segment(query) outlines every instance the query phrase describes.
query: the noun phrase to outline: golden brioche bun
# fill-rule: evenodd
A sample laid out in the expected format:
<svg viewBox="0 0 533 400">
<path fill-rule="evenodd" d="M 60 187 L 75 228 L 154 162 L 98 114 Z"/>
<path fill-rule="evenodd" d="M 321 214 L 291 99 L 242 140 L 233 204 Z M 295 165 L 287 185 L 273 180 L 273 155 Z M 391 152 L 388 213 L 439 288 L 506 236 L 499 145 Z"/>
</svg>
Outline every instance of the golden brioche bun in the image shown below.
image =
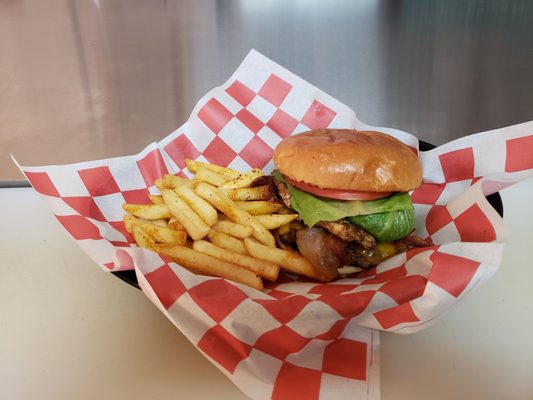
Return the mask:
<svg viewBox="0 0 533 400">
<path fill-rule="evenodd" d="M 294 135 L 286 138 L 278 144 L 274 151 L 273 160 L 282 174 L 294 180 L 327 189 L 381 192 L 398 191 L 406 192 L 419 187 L 422 182 L 422 171 L 417 155 L 410 148 L 391 136 L 376 131 L 360 131 L 345 129 L 318 129 Z"/>
</svg>

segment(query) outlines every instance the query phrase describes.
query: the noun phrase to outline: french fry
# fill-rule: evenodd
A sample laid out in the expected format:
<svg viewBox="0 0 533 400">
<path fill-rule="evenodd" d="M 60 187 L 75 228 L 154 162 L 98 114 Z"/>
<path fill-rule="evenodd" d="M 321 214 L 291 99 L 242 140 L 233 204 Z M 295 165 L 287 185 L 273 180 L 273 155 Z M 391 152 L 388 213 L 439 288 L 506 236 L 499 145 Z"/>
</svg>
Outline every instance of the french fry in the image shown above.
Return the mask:
<svg viewBox="0 0 533 400">
<path fill-rule="evenodd" d="M 196 173 L 198 168 L 202 167 L 208 169 L 221 175 L 227 178 L 227 180 L 238 178 L 242 173 L 239 172 L 230 168 L 220 166 L 213 164 L 201 162 L 193 160 L 187 159 L 186 164 L 188 168 L 191 172 Z"/>
<path fill-rule="evenodd" d="M 233 252 L 244 255 L 249 255 L 244 245 L 243 241 L 229 235 L 225 233 L 216 231 L 217 230 L 211 230 L 207 236 L 212 243 L 220 247 Z"/>
<path fill-rule="evenodd" d="M 282 235 L 289 232 L 292 229 L 298 230 L 303 229 L 305 228 L 305 224 L 303 224 L 303 222 L 295 220 L 287 224 L 280 226 L 278 230 L 278 234 Z"/>
<path fill-rule="evenodd" d="M 237 177 L 231 180 L 220 187 L 223 189 L 233 189 L 242 188 L 250 186 L 251 182 L 257 178 L 265 174 L 259 169 L 252 169 L 251 171 L 241 174 Z"/>
<path fill-rule="evenodd" d="M 263 290 L 263 285 L 260 277 L 256 273 L 245 268 L 237 265 L 211 256 L 194 250 L 184 246 L 178 246 L 166 247 L 159 248 L 161 253 L 186 268 L 205 275 L 212 275 L 221 277 L 250 286 L 259 290 Z"/>
<path fill-rule="evenodd" d="M 159 189 L 160 189 L 160 190 L 164 188 L 163 179 L 159 178 L 154 181 L 154 185 Z"/>
<path fill-rule="evenodd" d="M 154 204 L 164 204 L 164 203 L 163 199 L 161 195 L 148 195 L 149 198 L 153 205 Z"/>
<path fill-rule="evenodd" d="M 179 245 L 184 245 L 187 238 L 187 233 L 184 231 L 175 230 L 167 227 L 168 226 L 159 226 L 139 220 L 130 215 L 125 215 L 123 219 L 126 229 L 128 232 L 132 233 L 134 226 L 138 226 L 157 242 L 161 243 Z"/>
<path fill-rule="evenodd" d="M 214 225 L 218 220 L 217 213 L 216 209 L 210 204 L 202 198 L 195 193 L 192 189 L 186 186 L 182 186 L 175 189 L 176 192 L 203 220 L 210 226 Z"/>
<path fill-rule="evenodd" d="M 238 254 L 215 245 L 204 240 L 199 240 L 194 242 L 193 247 L 194 250 L 204 253 L 222 260 L 234 263 L 250 270 L 256 273 L 262 277 L 270 281 L 275 281 L 278 276 L 280 267 L 270 262 L 251 257 L 246 255 Z"/>
<path fill-rule="evenodd" d="M 172 216 L 166 204 L 131 204 L 127 203 L 122 206 L 124 210 L 133 215 L 137 217 L 142 218 L 146 220 L 154 220 L 158 219 L 169 218 Z"/>
<path fill-rule="evenodd" d="M 239 206 L 239 207 L 247 212 L 252 215 L 270 214 L 274 213 L 278 210 L 283 207 L 282 204 L 268 201 L 239 201 L 235 203 Z"/>
<path fill-rule="evenodd" d="M 163 198 L 171 213 L 183 226 L 189 235 L 193 240 L 197 240 L 206 236 L 209 232 L 210 228 L 180 197 L 175 191 L 168 189 L 163 189 L 162 194 Z"/>
<path fill-rule="evenodd" d="M 253 233 L 253 229 L 251 226 L 243 225 L 230 221 L 223 220 L 219 220 L 213 227 L 217 231 L 227 234 L 240 239 L 243 239 L 252 235 Z"/>
<path fill-rule="evenodd" d="M 225 214 L 230 219 L 235 222 L 252 227 L 254 231 L 253 236 L 264 244 L 271 247 L 275 247 L 275 240 L 272 234 L 250 215 L 250 214 L 239 207 L 220 190 L 206 183 L 199 183 L 195 190 L 197 194 L 201 196 L 216 208 Z"/>
<path fill-rule="evenodd" d="M 138 246 L 156 252 L 159 250 L 158 246 L 154 240 L 150 237 L 148 233 L 144 231 L 141 227 L 137 225 L 132 225 L 132 234 L 134 239 Z"/>
<path fill-rule="evenodd" d="M 168 224 L 169 228 L 179 230 L 185 230 L 185 229 L 181 223 L 180 223 L 176 217 L 172 217 L 168 220 Z"/>
<path fill-rule="evenodd" d="M 244 241 L 245 246 L 249 254 L 254 257 L 279 265 L 283 268 L 288 271 L 306 276 L 321 281 L 328 281 L 332 279 L 332 277 L 325 274 L 313 267 L 313 265 L 305 258 L 301 255 L 293 251 L 286 250 L 265 246 L 250 238 L 246 238 Z"/>
<path fill-rule="evenodd" d="M 200 166 L 205 166 L 206 163 L 190 159 L 186 159 L 185 161 L 188 169 L 189 169 L 190 172 L 195 173 Z"/>
<path fill-rule="evenodd" d="M 151 224 L 163 227 L 167 227 L 168 225 L 168 224 L 166 219 L 158 219 L 154 220 L 150 220 L 149 223 L 151 223 Z"/>
<path fill-rule="evenodd" d="M 136 218 L 130 215 L 124 215 L 123 217 L 123 221 L 127 232 L 132 233 L 132 228 L 135 222 L 138 221 Z"/>
<path fill-rule="evenodd" d="M 255 187 L 250 187 L 234 189 L 224 189 L 225 194 L 233 201 L 242 201 L 263 200 L 267 200 L 272 197 L 270 192 L 268 186 L 259 186 Z"/>
<path fill-rule="evenodd" d="M 266 214 L 262 215 L 257 215 L 253 217 L 266 228 L 270 230 L 279 228 L 284 225 L 289 223 L 297 218 L 299 216 L 296 214 Z"/>
<path fill-rule="evenodd" d="M 283 225 L 278 228 L 278 233 L 279 235 L 283 235 L 289 232 L 290 232 L 291 227 L 289 222 L 288 224 Z"/>
<path fill-rule="evenodd" d="M 283 206 L 276 212 L 279 214 L 294 214 L 295 212 L 295 211 L 291 209 L 284 206 Z"/>
<path fill-rule="evenodd" d="M 213 171 L 203 167 L 199 167 L 196 172 L 195 179 L 212 185 L 218 187 L 223 185 L 228 181 L 224 176 Z"/>
<path fill-rule="evenodd" d="M 193 187 L 197 180 L 184 178 L 178 176 L 169 174 L 165 174 L 162 181 L 163 188 L 172 189 L 174 189 L 178 187 L 183 186 Z"/>
</svg>

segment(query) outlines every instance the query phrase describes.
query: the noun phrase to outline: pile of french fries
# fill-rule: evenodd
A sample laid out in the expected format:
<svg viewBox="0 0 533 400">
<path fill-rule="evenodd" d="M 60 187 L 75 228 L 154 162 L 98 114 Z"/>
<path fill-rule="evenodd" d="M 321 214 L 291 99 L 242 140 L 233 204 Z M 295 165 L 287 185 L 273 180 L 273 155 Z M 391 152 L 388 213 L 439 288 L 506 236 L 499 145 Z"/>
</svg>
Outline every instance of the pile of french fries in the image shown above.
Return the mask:
<svg viewBox="0 0 533 400">
<path fill-rule="evenodd" d="M 186 159 L 188 169 L 194 174 L 194 179 L 187 179 L 172 175 L 166 175 L 154 183 L 162 194 L 150 196 L 151 204 L 124 204 L 123 208 L 128 214 L 123 219 L 127 231 L 131 233 L 138 246 L 160 253 L 194 273 L 225 278 L 262 290 L 264 279 L 274 282 L 278 277 L 280 269 L 318 279 L 312 265 L 299 253 L 279 248 L 271 231 L 276 230 L 282 233 L 301 223 L 297 221 L 298 215 L 277 202 L 269 201 L 271 196 L 267 186 L 250 187 L 251 182 L 264 174 L 257 168 L 245 173 L 212 164 Z"/>
</svg>

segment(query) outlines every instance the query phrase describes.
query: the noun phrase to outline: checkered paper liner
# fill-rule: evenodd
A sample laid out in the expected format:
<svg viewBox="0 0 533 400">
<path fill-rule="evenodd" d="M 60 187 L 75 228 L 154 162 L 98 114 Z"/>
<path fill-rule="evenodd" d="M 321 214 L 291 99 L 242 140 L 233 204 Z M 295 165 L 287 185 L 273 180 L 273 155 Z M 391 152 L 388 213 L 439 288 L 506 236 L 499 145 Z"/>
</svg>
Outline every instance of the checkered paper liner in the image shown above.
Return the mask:
<svg viewBox="0 0 533 400">
<path fill-rule="evenodd" d="M 353 278 L 323 284 L 285 274 L 262 292 L 219 278 L 195 275 L 154 253 L 136 247 L 123 225 L 122 203 L 149 203 L 147 194 L 158 194 L 153 181 L 166 173 L 190 176 L 184 165 L 187 158 L 206 161 L 242 170 L 258 167 L 270 173 L 272 149 L 286 136 L 311 129 L 329 127 L 381 130 L 397 138 L 418 151 L 418 141 L 414 136 L 396 129 L 371 127 L 358 120 L 351 109 L 255 51 L 251 52 L 226 83 L 212 90 L 199 101 L 187 122 L 158 143 L 151 144 L 137 155 L 58 166 L 19 167 L 59 221 L 89 256 L 106 271 L 135 270 L 141 289 L 209 360 L 250 397 L 258 399 L 326 398 L 379 399 L 379 330 L 403 333 L 414 332 L 430 324 L 496 271 L 501 259 L 506 232 L 502 219 L 483 197 L 533 175 L 533 122 L 468 136 L 419 154 L 425 183 L 412 193 L 417 219 L 417 235 L 433 238 L 434 246 L 414 249 L 396 256 Z"/>
</svg>

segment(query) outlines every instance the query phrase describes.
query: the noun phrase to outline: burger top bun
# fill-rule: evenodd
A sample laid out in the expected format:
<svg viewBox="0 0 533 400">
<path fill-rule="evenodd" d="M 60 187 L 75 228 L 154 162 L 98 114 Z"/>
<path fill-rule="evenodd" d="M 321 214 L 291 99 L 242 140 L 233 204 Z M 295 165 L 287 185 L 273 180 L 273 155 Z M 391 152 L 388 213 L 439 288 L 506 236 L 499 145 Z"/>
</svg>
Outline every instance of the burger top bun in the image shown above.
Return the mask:
<svg viewBox="0 0 533 400">
<path fill-rule="evenodd" d="M 408 147 L 389 135 L 373 131 L 360 131 L 345 129 L 318 129 L 294 135 L 286 138 L 277 145 L 274 152 L 273 160 L 282 174 L 296 181 L 328 189 L 381 192 L 398 191 L 410 191 L 420 186 L 422 182 L 422 172 L 417 155 Z"/>
</svg>

